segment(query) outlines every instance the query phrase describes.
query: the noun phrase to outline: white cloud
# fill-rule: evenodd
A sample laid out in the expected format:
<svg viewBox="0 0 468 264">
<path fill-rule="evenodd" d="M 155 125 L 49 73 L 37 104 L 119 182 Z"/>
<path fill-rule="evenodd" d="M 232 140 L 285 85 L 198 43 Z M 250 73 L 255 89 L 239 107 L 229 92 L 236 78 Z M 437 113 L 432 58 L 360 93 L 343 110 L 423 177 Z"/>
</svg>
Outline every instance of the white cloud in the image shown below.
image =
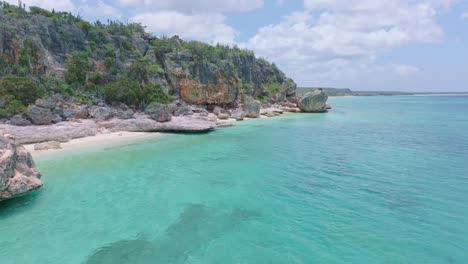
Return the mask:
<svg viewBox="0 0 468 264">
<path fill-rule="evenodd" d="M 304 0 L 305 11 L 289 14 L 279 23 L 260 28 L 254 36 L 241 46 L 252 49 L 259 55 L 274 61 L 290 75 L 301 83 L 318 85 L 332 78 L 362 78 L 362 75 L 372 73 L 374 67 L 384 67 L 376 64 L 377 55 L 381 52 L 395 49 L 411 43 L 426 43 L 437 42 L 443 38 L 444 32 L 437 22 L 437 11 L 449 5 L 452 1 L 395 0 L 391 1 L 381 0 L 356 0 L 351 4 L 346 0 Z M 405 65 L 389 65 L 385 67 L 386 71 L 397 76 L 407 76 L 418 71 L 417 67 Z"/>
<path fill-rule="evenodd" d="M 465 12 L 460 15 L 460 19 L 461 19 L 463 20 L 468 19 L 468 12 Z"/>
<path fill-rule="evenodd" d="M 202 12 L 203 13 L 222 12 L 231 11 L 250 11 L 262 7 L 265 1 L 261 0 L 193 0 L 189 1 L 183 0 L 119 0 L 118 2 L 123 6 L 143 10 L 149 10 L 153 11 L 168 10 L 176 11 L 186 13 Z"/>
<path fill-rule="evenodd" d="M 176 34 L 185 39 L 194 39 L 208 42 L 212 44 L 221 43 L 227 44 L 234 43 L 234 39 L 237 33 L 234 29 L 226 24 L 224 14 L 209 13 L 189 15 L 174 11 L 162 11 L 160 12 L 142 13 L 131 18 L 130 21 L 139 22 L 146 26 L 152 32 L 157 35 L 163 35 L 163 34 L 171 36 Z"/>
<path fill-rule="evenodd" d="M 71 0 L 58 0 L 60 1 L 54 0 L 23 0 L 22 2 L 28 7 L 33 6 L 37 6 L 45 9 L 50 10 L 54 9 L 58 11 L 73 11 L 75 10 L 75 6 Z M 16 5 L 19 2 L 16 0 L 6 0 L 6 2 Z"/>
<path fill-rule="evenodd" d="M 86 16 L 105 18 L 110 18 L 108 17 L 117 18 L 121 18 L 122 16 L 121 12 L 116 8 L 113 6 L 106 3 L 102 1 L 98 1 L 95 5 L 84 4 L 80 9 L 83 11 Z"/>
</svg>

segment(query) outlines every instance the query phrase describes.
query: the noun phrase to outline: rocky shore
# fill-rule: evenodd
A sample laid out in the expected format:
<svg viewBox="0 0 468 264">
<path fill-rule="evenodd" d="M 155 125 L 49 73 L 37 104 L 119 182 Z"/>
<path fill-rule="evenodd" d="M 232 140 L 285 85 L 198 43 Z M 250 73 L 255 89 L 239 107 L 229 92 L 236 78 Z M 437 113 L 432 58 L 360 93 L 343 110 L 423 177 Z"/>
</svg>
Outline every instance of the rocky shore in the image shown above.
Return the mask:
<svg viewBox="0 0 468 264">
<path fill-rule="evenodd" d="M 318 90 L 297 99 L 298 103 L 287 101 L 280 103 L 261 103 L 251 99 L 239 104 L 235 107 L 206 105 L 189 105 L 181 101 L 176 101 L 168 105 L 153 103 L 147 106 L 144 111 L 135 111 L 123 104 L 109 106 L 103 103 L 93 105 L 65 99 L 59 95 L 37 100 L 35 104 L 31 105 L 24 114 L 14 116 L 0 124 L 0 201 L 11 198 L 41 187 L 40 174 L 35 167 L 31 155 L 21 144 L 35 144 L 33 150 L 40 151 L 61 148 L 61 144 L 76 139 L 118 132 L 188 132 L 193 133 L 210 131 L 219 127 L 227 127 L 246 118 L 271 118 L 287 112 L 325 112 L 331 107 L 325 103 L 328 97 L 325 92 Z"/>
<path fill-rule="evenodd" d="M 216 106 L 209 106 L 189 105 L 181 101 L 176 101 L 168 105 L 158 104 L 149 104 L 144 111 L 138 112 L 121 103 L 111 106 L 101 103 L 93 105 L 73 100 L 67 100 L 58 94 L 45 99 L 38 99 L 35 104 L 30 106 L 24 114 L 16 115 L 0 124 L 0 135 L 8 134 L 14 137 L 19 144 L 28 144 L 48 142 L 67 142 L 73 139 L 87 137 L 114 132 L 206 132 L 219 127 L 231 126 L 234 122 L 241 121 L 245 118 L 273 117 L 288 112 L 323 112 L 327 110 L 326 101 L 328 97 L 324 92 L 318 90 L 312 93 L 307 94 L 296 103 L 290 102 L 274 103 L 263 103 L 253 100 L 238 104 L 235 108 Z"/>
</svg>

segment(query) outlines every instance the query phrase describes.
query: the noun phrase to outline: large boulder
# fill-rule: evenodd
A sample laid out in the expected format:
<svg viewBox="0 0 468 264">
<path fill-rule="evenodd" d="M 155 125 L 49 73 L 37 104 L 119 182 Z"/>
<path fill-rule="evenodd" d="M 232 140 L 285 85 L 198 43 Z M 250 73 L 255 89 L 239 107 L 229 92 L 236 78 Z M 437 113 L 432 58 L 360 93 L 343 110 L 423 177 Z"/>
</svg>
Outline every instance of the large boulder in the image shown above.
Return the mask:
<svg viewBox="0 0 468 264">
<path fill-rule="evenodd" d="M 175 101 L 168 105 L 169 110 L 173 116 L 184 116 L 193 115 L 194 113 L 191 107 L 186 104 L 185 102 L 181 101 Z"/>
<path fill-rule="evenodd" d="M 59 94 L 57 94 L 50 96 L 51 97 L 37 99 L 35 103 L 37 106 L 53 110 L 56 107 L 57 103 L 64 100 L 63 96 Z"/>
<path fill-rule="evenodd" d="M 129 109 L 123 110 L 118 109 L 113 111 L 115 112 L 113 113 L 114 117 L 121 119 L 130 119 L 134 118 L 134 111 L 131 109 Z"/>
<path fill-rule="evenodd" d="M 243 107 L 244 108 L 245 116 L 251 118 L 258 118 L 260 115 L 261 106 L 260 102 L 254 100 L 250 100 L 246 102 Z"/>
<path fill-rule="evenodd" d="M 158 122 L 164 122 L 171 121 L 172 117 L 171 112 L 168 106 L 160 103 L 151 103 L 146 107 L 145 112 L 148 115 L 154 120 Z"/>
<path fill-rule="evenodd" d="M 300 99 L 299 104 L 299 108 L 304 112 L 325 112 L 327 111 L 327 107 L 326 103 L 328 98 L 328 96 L 326 92 L 320 89 L 315 90 L 315 91 L 307 93 Z"/>
<path fill-rule="evenodd" d="M 237 120 L 235 121 L 240 121 L 244 120 L 245 116 L 246 116 L 244 111 L 240 108 L 239 108 L 232 110 L 231 117 L 235 119 Z"/>
<path fill-rule="evenodd" d="M 112 110 L 110 108 L 106 107 L 94 107 L 96 108 L 92 108 L 89 114 L 90 114 L 90 116 L 98 120 L 108 120 L 112 118 L 113 116 Z"/>
<path fill-rule="evenodd" d="M 48 125 L 62 121 L 62 119 L 59 115 L 55 114 L 49 109 L 41 107 L 34 105 L 30 105 L 32 106 L 29 106 L 25 114 L 31 121 L 34 125 Z"/>
<path fill-rule="evenodd" d="M 35 165 L 31 156 L 22 145 L 18 145 L 14 140 L 0 135 L 0 201 L 16 197 L 38 188 L 42 186 L 42 183 L 40 179 L 41 174 L 35 167 Z"/>
<path fill-rule="evenodd" d="M 31 122 L 25 118 L 21 113 L 10 118 L 9 122 L 11 125 L 18 126 L 30 126 L 31 124 Z"/>
</svg>

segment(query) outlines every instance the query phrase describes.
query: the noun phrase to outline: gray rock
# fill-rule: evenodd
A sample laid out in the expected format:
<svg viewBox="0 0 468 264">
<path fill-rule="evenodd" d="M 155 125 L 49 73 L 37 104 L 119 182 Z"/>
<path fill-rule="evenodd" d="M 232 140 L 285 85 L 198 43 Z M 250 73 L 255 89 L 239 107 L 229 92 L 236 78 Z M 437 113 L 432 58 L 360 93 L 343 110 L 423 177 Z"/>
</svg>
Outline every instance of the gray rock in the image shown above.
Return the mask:
<svg viewBox="0 0 468 264">
<path fill-rule="evenodd" d="M 175 116 L 184 116 L 193 115 L 194 113 L 191 108 L 192 107 L 190 107 L 186 105 L 179 107 L 174 113 Z"/>
<path fill-rule="evenodd" d="M 244 105 L 244 109 L 246 117 L 253 118 L 258 118 L 260 115 L 261 105 L 258 101 L 252 100 L 248 100 Z"/>
<path fill-rule="evenodd" d="M 49 109 L 44 108 L 36 106 L 37 105 L 33 105 L 29 106 L 25 113 L 27 117 L 31 120 L 33 124 L 38 125 L 50 125 L 50 124 L 59 122 L 63 119 L 62 118 L 56 114 L 55 114 Z"/>
<path fill-rule="evenodd" d="M 50 96 L 50 97 L 38 99 L 36 100 L 35 105 L 40 106 L 38 107 L 46 108 L 52 110 L 54 109 L 59 101 L 63 101 L 64 100 L 63 96 L 59 94 L 57 94 Z"/>
<path fill-rule="evenodd" d="M 31 124 L 31 122 L 25 118 L 22 114 L 19 114 L 14 116 L 9 120 L 11 125 L 18 126 L 30 126 Z"/>
<path fill-rule="evenodd" d="M 234 122 L 233 120 L 218 120 L 216 123 L 217 126 L 220 127 L 229 127 L 233 126 Z"/>
<path fill-rule="evenodd" d="M 134 111 L 132 109 L 128 109 L 126 110 L 120 110 L 114 111 L 114 117 L 121 119 L 130 119 L 134 118 Z"/>
<path fill-rule="evenodd" d="M 92 108 L 90 112 L 89 111 L 90 116 L 98 120 L 108 120 L 112 118 L 113 116 L 111 109 L 107 107 L 94 107 L 96 108 Z"/>
<path fill-rule="evenodd" d="M 218 113 L 218 118 L 222 120 L 230 119 L 228 118 L 230 117 L 229 114 L 220 113 L 219 115 Z"/>
<path fill-rule="evenodd" d="M 103 128 L 110 132 L 128 131 L 129 132 L 205 132 L 216 128 L 216 122 L 209 116 L 202 116 L 198 114 L 195 114 L 191 116 L 174 116 L 170 121 L 164 122 L 158 122 L 145 115 L 137 115 L 135 119 L 122 120 L 120 119 L 113 119 L 109 121 L 99 122 L 98 124 L 99 128 Z"/>
<path fill-rule="evenodd" d="M 240 108 L 236 108 L 238 109 L 234 109 L 231 113 L 231 117 L 235 119 L 236 121 L 240 121 L 244 120 L 245 116 L 245 112 Z"/>
<path fill-rule="evenodd" d="M 72 109 L 74 111 L 72 112 L 67 113 L 67 111 L 64 112 L 64 115 L 68 117 L 66 118 L 74 118 L 81 119 L 85 119 L 89 117 L 89 110 L 88 106 L 84 105 L 82 105 L 76 104 L 78 105 L 74 105 L 69 109 Z M 74 116 L 70 116 L 69 114 L 71 114 L 74 113 Z"/>
<path fill-rule="evenodd" d="M 183 116 L 192 115 L 194 112 L 191 107 L 186 104 L 185 102 L 181 101 L 178 100 L 178 101 L 173 102 L 170 104 L 168 106 L 170 113 L 175 116 Z"/>
<path fill-rule="evenodd" d="M 222 113 L 223 113 L 224 109 L 219 106 L 215 106 L 213 109 L 213 114 L 218 115 Z"/>
<path fill-rule="evenodd" d="M 34 150 L 42 151 L 45 150 L 52 150 L 61 149 L 61 143 L 56 141 L 50 141 L 52 142 L 47 142 L 35 144 L 34 146 Z"/>
<path fill-rule="evenodd" d="M 35 165 L 31 156 L 22 145 L 18 145 L 13 139 L 0 136 L 0 201 L 13 198 L 24 194 L 30 191 L 41 187 L 43 184 L 40 179 L 41 175 L 39 171 L 35 167 Z"/>
<path fill-rule="evenodd" d="M 18 143 L 23 144 L 28 144 L 52 141 L 67 142 L 75 138 L 80 138 L 89 136 L 93 136 L 97 134 L 97 126 L 93 120 L 80 120 L 80 122 L 71 122 L 71 121 L 45 126 L 16 126 L 4 124 L 0 125 L 0 134 L 9 134 L 13 135 Z"/>
<path fill-rule="evenodd" d="M 166 122 L 171 121 L 172 116 L 169 107 L 166 105 L 158 103 L 152 103 L 146 107 L 145 112 L 148 115 L 154 120 L 158 122 Z"/>
<path fill-rule="evenodd" d="M 328 97 L 328 96 L 325 91 L 321 90 L 322 89 L 317 89 L 317 90 L 307 93 L 300 99 L 299 104 L 299 108 L 304 112 L 324 112 L 328 109 L 326 109 L 326 104 Z"/>
</svg>

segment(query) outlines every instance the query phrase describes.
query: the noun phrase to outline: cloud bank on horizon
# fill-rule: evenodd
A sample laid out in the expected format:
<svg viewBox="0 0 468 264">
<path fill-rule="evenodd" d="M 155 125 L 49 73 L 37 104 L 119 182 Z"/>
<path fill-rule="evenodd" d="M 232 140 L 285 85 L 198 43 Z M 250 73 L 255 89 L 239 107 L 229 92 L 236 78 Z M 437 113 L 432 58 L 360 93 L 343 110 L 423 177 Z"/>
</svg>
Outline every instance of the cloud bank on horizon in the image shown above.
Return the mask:
<svg viewBox="0 0 468 264">
<path fill-rule="evenodd" d="M 468 39 L 468 3 L 464 0 L 358 0 L 352 1 L 340 0 L 162 0 L 23 0 L 27 5 L 72 12 L 93 20 L 117 19 L 123 21 L 141 22 L 148 30 L 156 35 L 178 35 L 185 39 L 198 40 L 214 44 L 219 43 L 239 46 L 253 50 L 256 54 L 274 62 L 301 86 L 347 87 L 357 90 L 393 90 L 468 91 L 468 76 L 461 69 L 468 68 L 468 52 L 464 48 Z M 258 22 L 254 31 L 241 21 L 246 16 L 268 18 L 264 24 Z M 7 0 L 13 4 L 18 0 Z M 245 36 L 247 31 L 254 33 Z"/>
</svg>

